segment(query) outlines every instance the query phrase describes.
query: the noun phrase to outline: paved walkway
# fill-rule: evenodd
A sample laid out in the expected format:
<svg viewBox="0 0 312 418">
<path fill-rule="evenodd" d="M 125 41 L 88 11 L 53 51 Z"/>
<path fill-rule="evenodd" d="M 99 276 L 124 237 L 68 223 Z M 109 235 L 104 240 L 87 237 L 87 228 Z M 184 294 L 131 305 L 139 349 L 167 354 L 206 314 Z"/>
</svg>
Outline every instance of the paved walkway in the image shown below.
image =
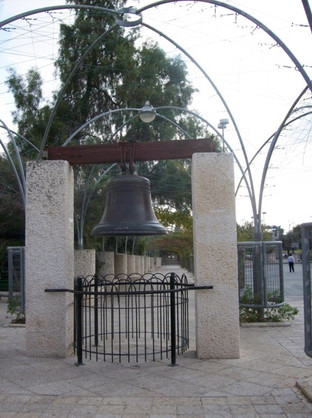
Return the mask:
<svg viewBox="0 0 312 418">
<path fill-rule="evenodd" d="M 100 362 L 85 362 L 85 366 L 75 367 L 76 358 L 60 359 L 29 358 L 25 353 L 25 329 L 8 327 L 9 320 L 6 316 L 6 304 L 3 299 L 0 303 L 0 417 L 58 417 L 169 417 L 278 417 L 312 417 L 312 405 L 302 391 L 309 393 L 312 374 L 312 360 L 303 351 L 304 342 L 302 300 L 296 298 L 287 300 L 290 304 L 299 308 L 300 313 L 290 326 L 278 327 L 259 327 L 241 328 L 241 358 L 233 360 L 198 360 L 195 355 L 195 342 L 193 337 L 190 351 L 177 359 L 178 367 L 168 367 L 169 360 L 136 364 L 116 364 Z M 194 328 L 194 311 L 192 307 L 191 327 Z"/>
</svg>

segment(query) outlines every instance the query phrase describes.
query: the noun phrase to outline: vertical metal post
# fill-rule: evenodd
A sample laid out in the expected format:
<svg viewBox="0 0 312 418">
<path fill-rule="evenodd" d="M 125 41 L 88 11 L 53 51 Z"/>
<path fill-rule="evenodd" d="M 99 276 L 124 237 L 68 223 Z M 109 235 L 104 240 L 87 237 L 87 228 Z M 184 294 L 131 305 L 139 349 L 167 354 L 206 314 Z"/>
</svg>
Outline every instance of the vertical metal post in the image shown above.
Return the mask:
<svg viewBox="0 0 312 418">
<path fill-rule="evenodd" d="M 170 308 L 171 330 L 171 366 L 175 366 L 176 364 L 176 321 L 175 300 L 175 291 L 174 293 L 175 285 L 175 274 L 171 272 L 170 277 Z"/>
<path fill-rule="evenodd" d="M 79 277 L 75 279 L 75 284 L 74 288 L 75 292 L 74 296 L 75 300 L 75 314 L 76 322 L 75 320 L 76 326 L 76 343 L 77 357 L 77 361 L 76 365 L 78 366 L 83 364 L 82 359 L 82 336 L 83 332 L 82 327 L 83 327 L 82 314 L 82 297 L 83 299 L 82 290 L 83 290 L 82 283 L 83 277 Z"/>
<path fill-rule="evenodd" d="M 283 263 L 283 258 L 282 247 L 282 243 L 281 241 L 278 245 L 278 249 L 279 265 L 279 273 L 280 281 L 279 286 L 280 284 L 280 295 L 282 299 L 283 302 L 284 300 L 284 282 Z"/>
<path fill-rule="evenodd" d="M 312 230 L 312 223 L 305 223 L 301 225 L 302 252 L 303 283 L 304 310 L 304 325 L 305 345 L 304 350 L 306 354 L 310 357 L 312 357 L 312 315 L 311 302 L 312 298 L 311 285 L 311 277 L 310 254 L 310 242 Z"/>
<path fill-rule="evenodd" d="M 25 247 L 20 247 L 20 280 L 21 302 L 21 311 L 25 313 L 25 268 Z"/>
<path fill-rule="evenodd" d="M 98 346 L 98 276 L 96 273 L 94 276 L 94 335 L 95 339 L 94 343 L 97 348 Z"/>
</svg>

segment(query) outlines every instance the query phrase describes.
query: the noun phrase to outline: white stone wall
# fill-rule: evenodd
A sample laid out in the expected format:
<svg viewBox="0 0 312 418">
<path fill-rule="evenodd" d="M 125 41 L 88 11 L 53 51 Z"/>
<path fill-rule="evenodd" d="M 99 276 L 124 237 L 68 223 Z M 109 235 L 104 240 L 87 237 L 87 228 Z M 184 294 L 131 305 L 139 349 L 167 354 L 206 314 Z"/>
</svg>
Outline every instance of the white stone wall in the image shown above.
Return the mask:
<svg viewBox="0 0 312 418">
<path fill-rule="evenodd" d="M 74 276 L 76 277 L 80 276 L 85 277 L 96 274 L 96 251 L 93 249 L 87 249 L 83 250 L 79 249 L 81 250 L 75 250 L 74 255 L 74 260 L 75 260 L 74 264 L 75 268 L 74 269 L 75 271 Z"/>
<path fill-rule="evenodd" d="M 239 358 L 239 315 L 237 269 L 237 245 L 235 211 L 234 178 L 233 158 L 231 154 L 219 153 L 199 153 L 192 156 L 192 193 L 194 240 L 194 273 L 196 285 L 213 285 L 213 290 L 206 290 L 196 291 L 196 334 L 197 354 L 199 358 Z"/>
<path fill-rule="evenodd" d="M 46 293 L 45 289 L 62 289 L 66 288 L 73 289 L 74 267 L 73 232 L 73 170 L 66 161 L 27 162 L 26 226 L 26 249 L 25 270 L 26 292 L 26 348 L 28 356 L 57 357 L 66 357 L 72 353 L 73 331 L 73 295 L 69 293 Z"/>
<path fill-rule="evenodd" d="M 123 274 L 127 275 L 127 254 L 123 253 L 117 253 L 114 255 L 115 265 L 115 275 Z"/>
<path fill-rule="evenodd" d="M 97 253 L 98 267 L 98 273 L 99 275 L 114 274 L 115 272 L 115 259 L 114 252 L 110 251 L 106 251 L 104 252 L 99 252 Z"/>
</svg>

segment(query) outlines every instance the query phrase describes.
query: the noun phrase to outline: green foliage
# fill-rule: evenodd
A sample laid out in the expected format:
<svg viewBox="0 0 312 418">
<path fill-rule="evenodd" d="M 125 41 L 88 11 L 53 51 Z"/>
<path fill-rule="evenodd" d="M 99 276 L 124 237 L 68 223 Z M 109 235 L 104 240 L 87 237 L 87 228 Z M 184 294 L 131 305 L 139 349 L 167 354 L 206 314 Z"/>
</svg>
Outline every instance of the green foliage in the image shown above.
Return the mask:
<svg viewBox="0 0 312 418">
<path fill-rule="evenodd" d="M 191 184 L 190 165 L 189 161 L 171 160 L 166 161 L 161 161 L 149 164 L 148 163 L 141 166 L 140 170 L 140 174 L 146 177 L 150 180 L 151 184 L 152 197 L 154 204 L 160 211 L 163 209 L 169 208 L 169 210 L 177 211 L 184 214 L 191 214 Z"/>
<path fill-rule="evenodd" d="M 255 233 L 254 224 L 251 222 L 245 222 L 245 224 L 241 225 L 237 225 L 237 242 L 254 241 L 255 239 Z M 264 225 L 262 225 L 263 242 L 264 241 L 268 241 L 272 240 L 272 234 L 268 228 Z"/>
<path fill-rule="evenodd" d="M 180 259 L 184 259 L 188 257 L 193 254 L 193 236 L 191 231 L 186 231 L 182 232 L 171 232 L 167 235 L 156 238 L 149 242 L 149 247 L 150 251 L 152 250 L 156 250 L 158 254 L 162 255 L 168 252 L 172 252 L 177 253 Z"/>
<path fill-rule="evenodd" d="M 239 308 L 240 314 L 240 323 L 261 322 L 280 322 L 293 320 L 298 313 L 299 312 L 297 308 L 292 306 L 288 304 L 284 304 L 277 307 L 264 308 L 264 309 L 260 308 L 242 307 Z"/>
<path fill-rule="evenodd" d="M 20 133 L 39 148 L 52 110 L 58 104 L 48 136 L 46 146 L 60 145 L 79 127 L 92 118 L 110 110 L 125 108 L 141 108 L 148 99 L 155 106 L 173 106 L 187 108 L 190 104 L 195 90 L 187 77 L 187 70 L 184 61 L 178 56 L 169 58 L 156 42 L 139 42 L 138 32 L 134 29 L 129 31 L 115 24 L 115 15 L 85 9 L 75 11 L 75 22 L 70 25 L 61 24 L 59 54 L 55 64 L 57 73 L 60 79 L 60 89 L 54 93 L 52 102 L 48 103 L 43 100 L 41 75 L 32 68 L 24 78 L 11 69 L 7 83 L 14 96 L 16 107 L 14 118 Z M 165 210 L 168 223 L 174 228 L 181 227 L 183 220 L 191 214 L 191 182 L 189 161 L 142 162 L 137 170 L 151 180 L 153 203 L 165 218 Z M 145 124 L 137 116 L 137 112 L 116 112 L 107 117 L 98 119 L 83 129 L 71 143 L 85 144 L 126 140 L 147 141 L 156 141 L 185 138 L 185 133 L 162 118 L 156 118 L 152 124 Z M 116 171 L 111 171 L 101 180 L 102 173 L 109 167 L 97 167 L 90 173 L 90 167 L 75 167 L 75 219 L 78 226 L 85 222 L 83 235 L 85 248 L 103 245 L 97 238 L 90 236 L 90 231 L 98 222 L 102 215 L 105 203 L 104 192 L 107 181 Z M 200 121 L 186 113 L 171 109 L 163 109 L 160 114 L 176 122 L 193 138 L 210 136 L 205 125 Z M 118 9 L 125 5 L 127 1 L 91 0 L 72 0 L 67 3 L 93 4 L 111 9 Z M 35 159 L 38 153 L 25 141 L 19 141 L 18 146 L 25 159 Z M 168 220 L 171 211 L 176 212 L 175 219 Z M 79 68 L 72 73 L 78 61 Z"/>
<path fill-rule="evenodd" d="M 283 248 L 289 252 L 291 252 L 293 251 L 292 247 L 292 243 L 297 243 L 301 244 L 301 225 L 298 225 L 293 228 L 286 234 L 282 236 Z"/>
<path fill-rule="evenodd" d="M 7 160 L 0 155 L 0 199 L 1 203 L 0 208 L 0 239 L 5 241 L 10 240 L 18 241 L 24 239 L 24 209 L 21 195 L 11 166 Z"/>
<path fill-rule="evenodd" d="M 25 314 L 20 308 L 19 302 L 19 298 L 17 297 L 10 297 L 8 302 L 7 313 L 11 315 L 13 317 L 12 322 L 13 323 L 25 323 Z"/>
<path fill-rule="evenodd" d="M 240 316 L 240 322 L 244 323 L 247 322 L 279 322 L 293 320 L 298 313 L 298 309 L 287 304 L 286 303 L 279 306 L 275 305 L 282 303 L 282 299 L 280 294 L 276 289 L 273 293 L 268 293 L 267 298 L 268 304 L 273 306 L 265 308 L 257 306 L 257 305 L 261 305 L 261 294 L 253 294 L 252 289 L 248 286 L 240 297 L 240 305 L 254 305 L 256 306 L 240 306 L 239 310 Z"/>
</svg>

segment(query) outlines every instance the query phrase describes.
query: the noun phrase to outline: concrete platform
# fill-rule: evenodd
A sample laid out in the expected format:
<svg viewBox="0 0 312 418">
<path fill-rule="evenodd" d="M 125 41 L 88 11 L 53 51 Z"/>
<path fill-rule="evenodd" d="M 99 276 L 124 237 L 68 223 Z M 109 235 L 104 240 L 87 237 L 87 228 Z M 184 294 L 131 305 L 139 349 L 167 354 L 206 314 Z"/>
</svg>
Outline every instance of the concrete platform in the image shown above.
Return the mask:
<svg viewBox="0 0 312 418">
<path fill-rule="evenodd" d="M 287 302 L 299 308 L 299 314 L 289 327 L 257 327 L 241 328 L 240 342 L 241 348 L 241 358 L 233 360 L 198 360 L 195 355 L 194 332 L 191 333 L 191 346 L 189 351 L 177 358 L 178 367 L 169 367 L 170 360 L 142 363 L 116 363 L 88 361 L 84 360 L 85 365 L 79 367 L 75 366 L 76 358 L 59 359 L 55 358 L 30 358 L 25 355 L 25 328 L 9 327 L 10 319 L 6 317 L 6 300 L 0 301 L 0 418 L 15 417 L 74 417 L 190 417 L 312 417 L 312 379 L 312 358 L 307 357 L 303 350 L 304 344 L 302 299 L 288 297 Z M 191 306 L 190 327 L 194 331 L 194 306 Z M 167 271 L 175 271 L 179 274 L 181 270 L 171 266 L 166 266 Z"/>
</svg>

